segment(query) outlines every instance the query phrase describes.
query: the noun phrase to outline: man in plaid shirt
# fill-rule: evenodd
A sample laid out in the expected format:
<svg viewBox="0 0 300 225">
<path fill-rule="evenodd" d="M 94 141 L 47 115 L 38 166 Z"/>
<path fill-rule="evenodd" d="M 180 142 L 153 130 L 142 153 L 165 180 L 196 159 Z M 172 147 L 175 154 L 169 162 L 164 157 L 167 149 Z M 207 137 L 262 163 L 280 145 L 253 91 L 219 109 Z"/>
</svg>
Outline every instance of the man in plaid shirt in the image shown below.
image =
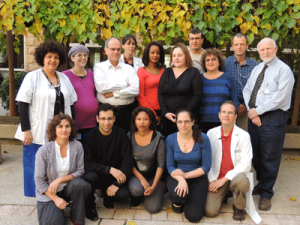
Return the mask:
<svg viewBox="0 0 300 225">
<path fill-rule="evenodd" d="M 237 93 L 238 101 L 241 103 L 238 109 L 237 126 L 238 126 L 246 131 L 248 130 L 248 121 L 247 110 L 244 101 L 242 92 L 252 71 L 254 67 L 258 65 L 256 61 L 246 56 L 246 52 L 249 46 L 248 41 L 246 35 L 241 33 L 237 33 L 233 38 L 232 43 L 232 48 L 235 54 L 225 59 L 225 71 L 231 74 L 235 82 L 235 86 L 237 89 Z"/>
</svg>

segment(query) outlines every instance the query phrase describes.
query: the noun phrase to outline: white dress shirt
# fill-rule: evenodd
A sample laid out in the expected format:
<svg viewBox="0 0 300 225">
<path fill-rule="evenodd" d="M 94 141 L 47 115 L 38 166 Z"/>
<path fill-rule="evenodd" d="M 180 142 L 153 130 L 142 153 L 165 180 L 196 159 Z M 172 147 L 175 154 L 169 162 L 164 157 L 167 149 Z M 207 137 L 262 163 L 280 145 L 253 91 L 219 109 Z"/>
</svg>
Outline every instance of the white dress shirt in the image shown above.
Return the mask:
<svg viewBox="0 0 300 225">
<path fill-rule="evenodd" d="M 294 83 L 294 77 L 293 73 L 288 65 L 287 65 L 276 57 L 269 63 L 267 63 L 268 67 L 265 71 L 264 79 L 260 88 L 257 93 L 256 102 L 256 111 L 259 116 L 266 112 L 273 111 L 279 109 L 286 111 L 290 108 L 292 92 Z M 253 69 L 249 78 L 243 91 L 243 95 L 247 109 L 249 109 L 248 104 L 258 76 L 266 63 L 262 62 Z"/>
<path fill-rule="evenodd" d="M 52 88 L 48 80 L 43 73 L 41 69 L 37 69 L 26 74 L 17 95 L 16 100 L 22 102 L 29 103 L 29 117 L 31 128 L 31 132 L 33 136 L 33 142 L 31 143 L 42 145 L 48 142 L 48 136 L 46 132 L 48 125 L 54 116 L 54 109 L 56 98 L 56 92 L 55 88 Z M 65 114 L 71 116 L 71 105 L 77 101 L 77 96 L 75 91 L 68 77 L 64 73 L 57 72 L 60 80 L 61 90 L 64 96 L 64 102 Z M 20 123 L 15 135 L 15 138 L 23 141 L 24 137 L 24 133 L 21 129 L 21 125 Z"/>
<path fill-rule="evenodd" d="M 117 66 L 115 67 L 111 64 L 109 60 L 105 60 L 107 61 L 101 62 L 96 64 L 94 68 L 94 81 L 97 92 L 97 98 L 99 102 L 104 103 L 108 103 L 112 105 L 128 105 L 134 102 L 134 98 L 139 94 L 139 79 L 133 67 L 124 63 L 119 62 Z M 105 99 L 104 94 L 112 92 L 114 96 Z"/>
<path fill-rule="evenodd" d="M 135 71 L 136 74 L 138 70 L 138 69 L 144 66 L 144 65 L 141 59 L 136 57 L 133 57 L 133 67 Z M 124 60 L 124 54 L 122 54 L 119 60 L 121 62 L 125 63 Z"/>
<path fill-rule="evenodd" d="M 70 146 L 68 142 L 67 148 L 67 152 L 66 157 L 63 157 L 61 156 L 60 147 L 55 140 L 56 163 L 58 176 L 58 178 L 61 177 L 65 176 L 69 174 L 70 160 Z M 58 192 L 62 190 L 67 184 L 67 182 L 63 183 L 60 183 L 58 188 L 57 191 Z"/>
</svg>

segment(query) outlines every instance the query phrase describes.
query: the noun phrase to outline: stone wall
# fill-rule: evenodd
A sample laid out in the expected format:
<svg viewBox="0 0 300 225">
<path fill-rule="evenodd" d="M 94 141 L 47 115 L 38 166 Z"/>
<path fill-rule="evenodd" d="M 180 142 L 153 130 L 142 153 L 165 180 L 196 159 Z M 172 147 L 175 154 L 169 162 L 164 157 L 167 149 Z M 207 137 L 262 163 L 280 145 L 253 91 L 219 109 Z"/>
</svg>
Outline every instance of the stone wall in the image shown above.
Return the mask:
<svg viewBox="0 0 300 225">
<path fill-rule="evenodd" d="M 23 37 L 25 38 L 24 51 L 24 67 L 25 71 L 31 71 L 40 68 L 40 66 L 35 62 L 34 53 L 36 47 L 41 43 L 42 43 L 42 38 L 40 37 L 36 37 L 30 33 L 28 31 L 27 36 Z"/>
</svg>

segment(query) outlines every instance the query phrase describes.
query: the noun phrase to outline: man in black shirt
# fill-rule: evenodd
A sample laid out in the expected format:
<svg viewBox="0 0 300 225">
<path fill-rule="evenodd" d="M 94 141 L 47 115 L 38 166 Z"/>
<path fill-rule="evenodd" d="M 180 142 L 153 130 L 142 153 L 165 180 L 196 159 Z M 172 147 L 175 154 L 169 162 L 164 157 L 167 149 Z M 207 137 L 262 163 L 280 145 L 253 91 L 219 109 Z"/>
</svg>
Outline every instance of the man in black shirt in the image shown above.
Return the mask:
<svg viewBox="0 0 300 225">
<path fill-rule="evenodd" d="M 92 191 L 86 201 L 86 217 L 91 220 L 98 220 L 98 215 L 96 209 L 95 198 L 94 193 L 96 189 L 100 189 L 104 197 L 103 205 L 107 208 L 114 208 L 114 201 L 123 202 L 128 200 L 130 196 L 129 190 L 125 184 L 132 172 L 133 166 L 133 161 L 132 152 L 129 141 L 125 132 L 121 128 L 115 127 L 113 125 L 115 121 L 114 107 L 109 104 L 101 104 L 98 109 L 98 112 L 96 117 L 99 127 L 96 127 L 87 133 L 83 141 L 85 170 L 84 179 L 92 185 Z"/>
</svg>

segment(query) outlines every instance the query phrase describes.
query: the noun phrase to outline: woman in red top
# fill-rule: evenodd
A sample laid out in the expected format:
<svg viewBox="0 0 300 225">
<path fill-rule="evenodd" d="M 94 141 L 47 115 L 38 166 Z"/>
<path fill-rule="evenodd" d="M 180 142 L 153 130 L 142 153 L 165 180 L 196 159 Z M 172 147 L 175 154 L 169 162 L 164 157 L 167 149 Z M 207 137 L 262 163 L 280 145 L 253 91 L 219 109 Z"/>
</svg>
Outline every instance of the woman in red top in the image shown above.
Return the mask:
<svg viewBox="0 0 300 225">
<path fill-rule="evenodd" d="M 151 109 L 154 113 L 156 117 L 158 123 L 160 123 L 161 116 L 160 112 L 160 108 L 158 98 L 158 86 L 160 78 L 164 70 L 163 67 L 164 67 L 165 55 L 163 47 L 160 43 L 156 42 L 151 42 L 145 47 L 142 59 L 143 63 L 145 66 L 140 68 L 137 73 L 140 83 L 140 90 L 137 99 L 139 103 L 139 106 L 144 107 Z"/>
</svg>

